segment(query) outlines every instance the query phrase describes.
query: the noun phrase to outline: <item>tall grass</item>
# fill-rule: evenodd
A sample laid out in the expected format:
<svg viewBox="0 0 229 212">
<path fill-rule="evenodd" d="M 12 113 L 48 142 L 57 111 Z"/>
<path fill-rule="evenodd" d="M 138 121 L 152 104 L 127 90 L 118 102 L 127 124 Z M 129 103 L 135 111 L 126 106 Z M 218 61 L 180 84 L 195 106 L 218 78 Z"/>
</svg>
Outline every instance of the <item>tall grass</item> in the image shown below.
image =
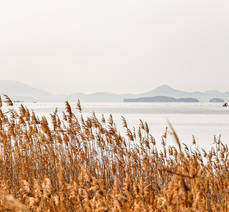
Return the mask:
<svg viewBox="0 0 229 212">
<path fill-rule="evenodd" d="M 208 152 L 203 149 L 197 149 L 194 137 L 192 148 L 180 143 L 171 123 L 160 141 L 162 148 L 158 149 L 156 141 L 150 133 L 148 124 L 141 121 L 135 129 L 129 129 L 127 121 L 122 116 L 123 126 L 127 135 L 122 135 L 117 129 L 112 116 L 106 117 L 102 116 L 101 121 L 94 113 L 89 117 L 84 117 L 81 113 L 80 101 L 76 104 L 77 112 L 76 114 L 67 101 L 65 111 L 61 116 L 56 109 L 50 116 L 51 123 L 44 117 L 40 118 L 33 112 L 24 106 L 20 106 L 19 110 L 13 109 L 11 100 L 6 95 L 5 102 L 0 99 L 0 211 L 7 211 L 121 211 L 229 211 L 229 157 L 228 146 L 223 144 L 220 140 L 215 139 L 215 144 Z M 175 146 L 168 145 L 166 141 L 168 132 L 173 134 L 176 142 Z M 6 103 L 10 106 L 5 107 Z"/>
</svg>

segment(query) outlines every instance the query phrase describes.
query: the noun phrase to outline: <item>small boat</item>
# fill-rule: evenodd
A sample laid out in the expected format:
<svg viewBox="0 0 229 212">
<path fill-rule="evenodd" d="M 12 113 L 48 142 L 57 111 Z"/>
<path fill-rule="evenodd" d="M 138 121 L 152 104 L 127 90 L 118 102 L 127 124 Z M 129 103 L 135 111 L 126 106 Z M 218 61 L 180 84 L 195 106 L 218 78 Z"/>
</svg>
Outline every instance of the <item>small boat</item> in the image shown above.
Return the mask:
<svg viewBox="0 0 229 212">
<path fill-rule="evenodd" d="M 225 103 L 221 106 L 226 107 L 228 107 L 229 106 L 228 103 Z"/>
</svg>

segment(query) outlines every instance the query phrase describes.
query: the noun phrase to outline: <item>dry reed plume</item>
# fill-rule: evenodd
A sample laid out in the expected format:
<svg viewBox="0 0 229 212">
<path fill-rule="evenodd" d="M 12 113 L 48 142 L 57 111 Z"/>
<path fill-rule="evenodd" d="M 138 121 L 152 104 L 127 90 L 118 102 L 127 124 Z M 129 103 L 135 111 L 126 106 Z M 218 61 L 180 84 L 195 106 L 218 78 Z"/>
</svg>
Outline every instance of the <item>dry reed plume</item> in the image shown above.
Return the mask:
<svg viewBox="0 0 229 212">
<path fill-rule="evenodd" d="M 45 116 L 41 118 L 21 104 L 19 110 L 12 107 L 12 101 L 5 95 L 5 102 L 0 99 L 0 211 L 94 211 L 98 212 L 107 211 L 229 211 L 229 154 L 228 147 L 215 137 L 215 145 L 208 151 L 197 149 L 194 137 L 192 147 L 181 144 L 171 124 L 169 123 L 170 129 L 166 129 L 161 141 L 162 149 L 158 149 L 154 138 L 150 133 L 148 124 L 140 120 L 139 126 L 132 130 L 128 126 L 126 119 L 122 116 L 123 126 L 126 131 L 126 135 L 121 135 L 117 129 L 112 116 L 107 117 L 103 115 L 101 120 L 94 114 L 85 118 L 81 113 L 80 101 L 74 110 L 66 101 L 66 110 L 61 115 L 56 109 L 50 116 L 51 124 Z M 177 145 L 171 146 L 166 143 L 168 131 L 174 135 Z M 74 112 L 77 108 L 79 112 Z"/>
</svg>

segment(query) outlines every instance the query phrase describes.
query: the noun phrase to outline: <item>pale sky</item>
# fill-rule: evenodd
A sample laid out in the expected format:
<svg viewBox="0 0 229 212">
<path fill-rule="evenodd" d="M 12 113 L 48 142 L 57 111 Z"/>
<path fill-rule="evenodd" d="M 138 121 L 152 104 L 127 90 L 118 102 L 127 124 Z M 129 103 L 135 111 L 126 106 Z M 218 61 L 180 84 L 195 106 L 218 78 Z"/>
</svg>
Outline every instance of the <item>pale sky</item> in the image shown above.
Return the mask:
<svg viewBox="0 0 229 212">
<path fill-rule="evenodd" d="M 1 80 L 16 80 L 58 94 L 69 94 L 73 92 L 90 92 L 105 91 L 123 93 L 129 92 L 136 93 L 150 90 L 162 84 L 168 84 L 175 88 L 187 91 L 217 89 L 223 91 L 229 91 L 229 0 L 64 0 L 1 0 L 0 5 L 0 66 Z"/>
</svg>

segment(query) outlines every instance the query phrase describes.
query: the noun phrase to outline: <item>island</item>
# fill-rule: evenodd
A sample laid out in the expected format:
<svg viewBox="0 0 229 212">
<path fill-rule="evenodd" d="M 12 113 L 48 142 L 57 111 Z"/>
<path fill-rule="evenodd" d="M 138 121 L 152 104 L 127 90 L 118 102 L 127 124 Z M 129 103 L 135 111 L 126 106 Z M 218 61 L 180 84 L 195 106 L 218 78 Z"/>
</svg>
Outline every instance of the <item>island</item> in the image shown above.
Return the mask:
<svg viewBox="0 0 229 212">
<path fill-rule="evenodd" d="M 194 98 L 177 98 L 165 96 L 155 96 L 153 97 L 146 97 L 136 98 L 128 99 L 124 99 L 124 102 L 199 102 L 199 100 Z"/>
<path fill-rule="evenodd" d="M 209 100 L 209 102 L 214 103 L 223 103 L 224 101 L 224 99 L 217 98 L 213 98 Z"/>
</svg>

